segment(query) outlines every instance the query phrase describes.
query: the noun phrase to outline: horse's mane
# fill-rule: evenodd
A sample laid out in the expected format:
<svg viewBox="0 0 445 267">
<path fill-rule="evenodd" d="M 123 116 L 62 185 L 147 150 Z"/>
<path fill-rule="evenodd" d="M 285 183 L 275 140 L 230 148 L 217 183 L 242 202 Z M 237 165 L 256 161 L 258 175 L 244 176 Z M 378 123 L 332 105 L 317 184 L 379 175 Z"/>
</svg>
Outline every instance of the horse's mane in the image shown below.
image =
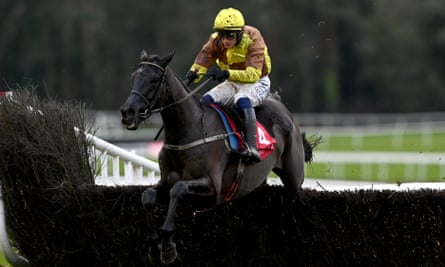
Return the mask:
<svg viewBox="0 0 445 267">
<path fill-rule="evenodd" d="M 190 88 L 189 87 L 185 82 L 176 72 L 171 69 L 170 69 L 171 71 L 174 75 L 179 82 L 180 80 L 180 82 L 184 88 L 185 88 L 187 92 L 190 92 Z"/>
</svg>

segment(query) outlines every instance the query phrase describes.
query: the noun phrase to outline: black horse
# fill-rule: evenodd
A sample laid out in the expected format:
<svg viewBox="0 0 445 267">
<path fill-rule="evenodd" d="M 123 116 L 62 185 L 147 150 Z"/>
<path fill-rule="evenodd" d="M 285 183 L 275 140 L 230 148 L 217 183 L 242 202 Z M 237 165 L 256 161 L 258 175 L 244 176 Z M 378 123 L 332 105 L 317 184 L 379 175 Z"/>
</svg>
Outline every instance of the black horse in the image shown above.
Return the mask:
<svg viewBox="0 0 445 267">
<path fill-rule="evenodd" d="M 190 93 L 187 87 L 168 65 L 175 53 L 166 56 L 150 55 L 142 50 L 139 67 L 133 74 L 133 87 L 129 96 L 121 108 L 122 122 L 130 130 L 136 130 L 141 122 L 146 119 L 154 112 L 160 112 L 164 124 L 165 132 L 164 145 L 159 155 L 159 162 L 161 173 L 160 181 L 154 186 L 147 189 L 142 195 L 142 201 L 147 213 L 148 239 L 151 243 L 149 255 L 151 260 L 160 260 L 164 263 L 172 263 L 177 255 L 176 246 L 172 240 L 174 228 L 174 215 L 182 196 L 195 195 L 215 198 L 215 204 L 224 203 L 227 195 L 232 194 L 231 199 L 240 198 L 264 184 L 268 175 L 272 171 L 278 175 L 286 188 L 292 192 L 300 189 L 304 179 L 304 163 L 312 159 L 313 144 L 309 143 L 300 131 L 288 109 L 277 98 L 269 97 L 259 106 L 255 108 L 257 118 L 276 140 L 273 152 L 257 164 L 247 165 L 240 171 L 240 163 L 227 146 L 225 129 L 217 113 Z M 161 228 L 162 238 L 159 238 L 153 214 L 153 209 L 156 202 L 164 196 L 169 196 L 169 206 L 165 221 Z M 242 179 L 238 179 L 237 190 L 233 190 L 234 177 L 241 173 Z"/>
</svg>

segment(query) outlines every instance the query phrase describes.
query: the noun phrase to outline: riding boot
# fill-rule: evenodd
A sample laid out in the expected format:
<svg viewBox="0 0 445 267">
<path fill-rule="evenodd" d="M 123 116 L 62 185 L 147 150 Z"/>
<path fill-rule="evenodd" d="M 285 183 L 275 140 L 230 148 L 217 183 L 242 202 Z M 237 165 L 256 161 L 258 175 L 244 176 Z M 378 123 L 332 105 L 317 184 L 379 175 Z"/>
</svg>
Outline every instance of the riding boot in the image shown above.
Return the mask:
<svg viewBox="0 0 445 267">
<path fill-rule="evenodd" d="M 253 107 L 247 108 L 242 109 L 244 114 L 244 119 L 245 139 L 248 147 L 241 152 L 240 156 L 246 159 L 246 161 L 251 163 L 255 163 L 260 161 L 260 155 L 257 149 L 256 140 L 257 127 L 256 126 L 256 119 L 255 112 Z"/>
</svg>

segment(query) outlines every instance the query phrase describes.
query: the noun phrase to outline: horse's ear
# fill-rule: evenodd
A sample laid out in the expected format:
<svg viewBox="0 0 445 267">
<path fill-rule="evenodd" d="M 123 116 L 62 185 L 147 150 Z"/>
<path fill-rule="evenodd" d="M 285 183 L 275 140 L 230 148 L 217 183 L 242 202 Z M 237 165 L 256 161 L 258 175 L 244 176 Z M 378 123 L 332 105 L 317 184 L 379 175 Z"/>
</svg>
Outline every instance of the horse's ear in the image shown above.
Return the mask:
<svg viewBox="0 0 445 267">
<path fill-rule="evenodd" d="M 164 57 L 162 59 L 160 63 L 160 65 L 161 65 L 165 68 L 171 61 L 174 55 L 175 55 L 175 51 L 173 50 L 171 53 Z"/>
<path fill-rule="evenodd" d="M 148 52 L 147 54 L 146 50 L 143 49 L 140 54 L 140 60 L 143 61 L 147 61 L 148 59 Z"/>
</svg>

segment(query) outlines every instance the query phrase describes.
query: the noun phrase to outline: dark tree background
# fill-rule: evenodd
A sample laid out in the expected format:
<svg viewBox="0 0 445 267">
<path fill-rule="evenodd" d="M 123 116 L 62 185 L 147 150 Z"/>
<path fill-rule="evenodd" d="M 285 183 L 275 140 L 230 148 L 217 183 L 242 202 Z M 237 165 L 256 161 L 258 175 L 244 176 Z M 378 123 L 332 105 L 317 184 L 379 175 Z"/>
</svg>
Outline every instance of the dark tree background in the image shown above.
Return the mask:
<svg viewBox="0 0 445 267">
<path fill-rule="evenodd" d="M 141 49 L 147 49 L 150 53 L 165 54 L 175 49 L 176 55 L 170 66 L 181 75 L 185 75 L 197 52 L 208 38 L 216 13 L 222 8 L 232 6 L 240 9 L 245 15 L 247 23 L 259 27 L 267 41 L 273 62 L 271 78 L 273 88 L 280 90 L 284 101 L 292 112 L 402 112 L 445 111 L 445 1 L 435 0 L 319 0 L 309 1 L 301 0 L 213 1 L 179 0 L 171 1 L 139 0 L 116 1 L 112 0 L 78 1 L 58 0 L 37 1 L 17 0 L 2 0 L 0 7 L 0 90 L 6 90 L 27 85 L 33 85 L 41 96 L 46 95 L 64 100 L 75 99 L 85 101 L 92 109 L 108 109 L 117 110 L 128 94 L 131 85 L 130 74 L 136 67 Z"/>
</svg>

